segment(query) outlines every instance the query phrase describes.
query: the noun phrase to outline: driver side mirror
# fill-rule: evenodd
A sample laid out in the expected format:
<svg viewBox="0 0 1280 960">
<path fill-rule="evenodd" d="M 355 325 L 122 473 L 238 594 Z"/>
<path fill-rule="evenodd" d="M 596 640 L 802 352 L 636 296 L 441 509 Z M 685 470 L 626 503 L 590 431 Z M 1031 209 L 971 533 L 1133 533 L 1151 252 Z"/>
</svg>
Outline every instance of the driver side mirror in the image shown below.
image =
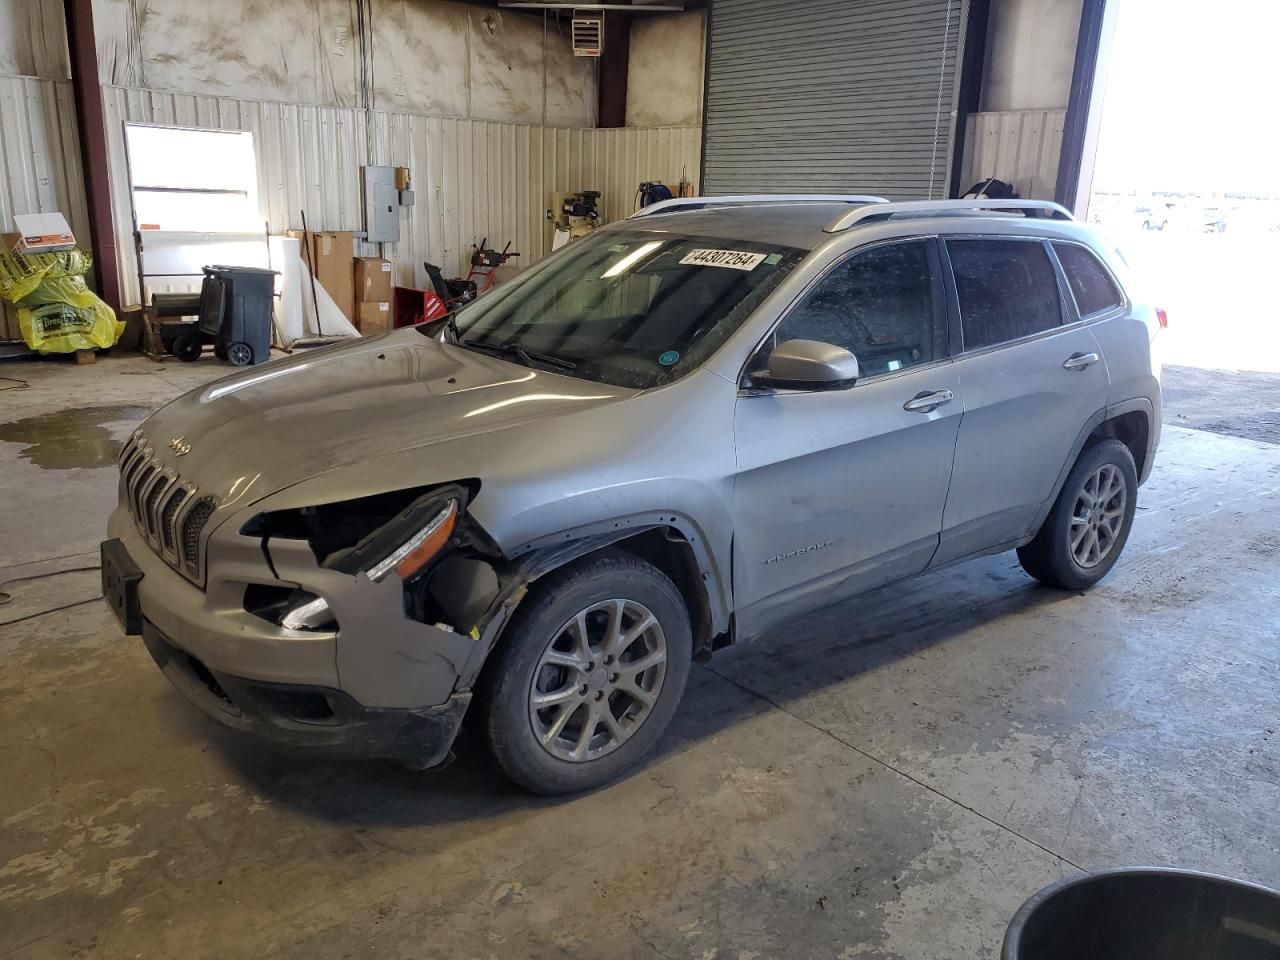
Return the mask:
<svg viewBox="0 0 1280 960">
<path fill-rule="evenodd" d="M 855 355 L 846 349 L 832 344 L 813 340 L 793 339 L 780 344 L 768 355 L 766 369 L 751 374 L 751 385 L 758 387 L 794 390 L 838 390 L 850 388 L 859 377 L 859 365 Z"/>
</svg>

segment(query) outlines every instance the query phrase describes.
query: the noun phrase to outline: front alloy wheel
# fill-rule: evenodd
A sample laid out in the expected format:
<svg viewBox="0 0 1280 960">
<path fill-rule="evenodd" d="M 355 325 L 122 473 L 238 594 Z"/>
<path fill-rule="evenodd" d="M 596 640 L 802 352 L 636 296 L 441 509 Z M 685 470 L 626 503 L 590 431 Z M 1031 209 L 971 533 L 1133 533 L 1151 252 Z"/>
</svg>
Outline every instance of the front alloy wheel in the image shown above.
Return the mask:
<svg viewBox="0 0 1280 960">
<path fill-rule="evenodd" d="M 661 693 L 667 662 L 666 638 L 655 616 L 646 606 L 633 600 L 611 599 L 588 606 L 563 625 L 548 645 L 535 672 L 529 698 L 530 721 L 538 741 L 553 757 L 572 762 L 594 760 L 620 748 L 644 723 Z"/>
<path fill-rule="evenodd" d="M 489 747 L 507 776 L 535 793 L 564 794 L 590 789 L 614 779 L 650 752 L 677 709 L 693 658 L 690 616 L 679 590 L 659 568 L 621 550 L 611 549 L 587 556 L 537 581 L 500 638 L 476 693 Z"/>
</svg>

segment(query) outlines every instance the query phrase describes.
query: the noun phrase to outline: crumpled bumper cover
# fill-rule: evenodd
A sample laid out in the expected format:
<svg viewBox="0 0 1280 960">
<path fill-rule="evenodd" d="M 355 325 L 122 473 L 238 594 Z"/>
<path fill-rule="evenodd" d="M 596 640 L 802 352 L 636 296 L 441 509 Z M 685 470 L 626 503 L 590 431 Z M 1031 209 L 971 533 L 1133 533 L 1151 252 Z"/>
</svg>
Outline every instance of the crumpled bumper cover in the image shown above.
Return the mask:
<svg viewBox="0 0 1280 960">
<path fill-rule="evenodd" d="M 456 693 L 441 705 L 416 709 L 375 708 L 365 707 L 343 692 L 323 687 L 262 682 L 213 671 L 191 654 L 178 647 L 152 623 L 144 619 L 141 633 L 146 647 L 169 681 L 204 713 L 227 726 L 287 750 L 334 757 L 394 759 L 420 770 L 441 765 L 451 758 L 450 750 L 471 699 L 471 693 Z"/>
</svg>

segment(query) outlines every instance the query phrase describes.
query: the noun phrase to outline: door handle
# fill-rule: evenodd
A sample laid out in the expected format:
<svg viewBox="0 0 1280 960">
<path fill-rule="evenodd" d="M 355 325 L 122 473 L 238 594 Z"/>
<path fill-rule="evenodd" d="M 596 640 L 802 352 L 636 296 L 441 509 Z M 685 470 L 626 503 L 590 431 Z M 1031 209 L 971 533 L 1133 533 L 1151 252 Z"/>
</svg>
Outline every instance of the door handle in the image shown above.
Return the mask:
<svg viewBox="0 0 1280 960">
<path fill-rule="evenodd" d="M 926 391 L 918 394 L 903 405 L 903 409 L 910 412 L 930 413 L 938 407 L 949 402 L 955 397 L 951 390 L 942 390 L 940 391 Z"/>
<path fill-rule="evenodd" d="M 1093 352 L 1087 353 L 1081 353 L 1077 352 L 1070 356 L 1063 364 L 1064 369 L 1071 370 L 1082 370 L 1097 362 L 1100 358 L 1098 354 Z"/>
</svg>

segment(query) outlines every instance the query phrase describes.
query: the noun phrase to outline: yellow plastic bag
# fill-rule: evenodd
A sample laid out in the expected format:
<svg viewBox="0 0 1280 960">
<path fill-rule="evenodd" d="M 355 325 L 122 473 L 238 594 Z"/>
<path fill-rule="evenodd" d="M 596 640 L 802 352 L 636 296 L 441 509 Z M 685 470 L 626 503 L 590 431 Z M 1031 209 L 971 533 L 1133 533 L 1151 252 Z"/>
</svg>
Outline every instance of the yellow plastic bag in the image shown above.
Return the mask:
<svg viewBox="0 0 1280 960">
<path fill-rule="evenodd" d="M 91 268 L 92 257 L 83 250 L 77 249 L 45 254 L 30 254 L 12 250 L 0 249 L 0 297 L 15 303 L 31 295 L 44 281 L 62 278 L 81 277 Z"/>
<path fill-rule="evenodd" d="M 66 303 L 81 307 L 91 306 L 96 297 L 81 276 L 67 276 L 51 279 L 46 276 L 37 287 L 21 299 L 17 305 L 21 307 L 33 307 L 53 303 Z"/>
<path fill-rule="evenodd" d="M 87 287 L 81 276 L 67 276 L 56 279 L 45 280 L 22 300 L 18 310 L 19 327 L 24 340 L 31 349 L 43 352 L 62 353 L 110 347 L 115 344 L 125 329 L 125 324 L 117 319 L 113 310 Z"/>
<path fill-rule="evenodd" d="M 0 249 L 0 296 L 14 303 L 27 296 L 38 287 L 49 267 L 38 262 L 35 257 L 15 251 Z"/>
</svg>

